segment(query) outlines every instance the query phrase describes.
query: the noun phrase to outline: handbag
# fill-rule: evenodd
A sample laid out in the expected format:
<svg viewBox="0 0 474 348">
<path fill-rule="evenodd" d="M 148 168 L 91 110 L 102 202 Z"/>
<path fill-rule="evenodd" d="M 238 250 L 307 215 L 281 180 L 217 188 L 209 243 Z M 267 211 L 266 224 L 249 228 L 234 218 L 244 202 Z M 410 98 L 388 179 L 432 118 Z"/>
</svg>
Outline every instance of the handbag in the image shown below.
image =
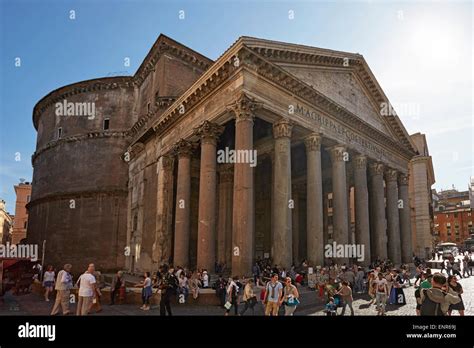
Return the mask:
<svg viewBox="0 0 474 348">
<path fill-rule="evenodd" d="M 249 297 L 248 302 L 250 307 L 254 307 L 256 305 L 257 301 L 257 297 L 255 296 L 254 296 L 250 298 Z"/>
<path fill-rule="evenodd" d="M 284 303 L 288 306 L 296 306 L 301 303 L 300 302 L 296 297 L 290 296 L 292 297 L 289 297 L 287 301 Z"/>
</svg>

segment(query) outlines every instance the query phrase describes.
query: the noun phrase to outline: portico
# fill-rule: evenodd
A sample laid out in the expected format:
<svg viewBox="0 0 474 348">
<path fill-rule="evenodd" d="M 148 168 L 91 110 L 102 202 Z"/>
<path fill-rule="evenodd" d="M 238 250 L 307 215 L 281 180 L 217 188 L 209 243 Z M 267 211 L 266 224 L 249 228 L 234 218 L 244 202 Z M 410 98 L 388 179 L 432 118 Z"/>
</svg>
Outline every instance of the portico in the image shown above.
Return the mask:
<svg viewBox="0 0 474 348">
<path fill-rule="evenodd" d="M 398 118 L 379 115 L 378 107 L 386 98 L 360 55 L 299 46 L 249 38 L 241 38 L 203 74 L 201 78 L 145 130 L 136 136 L 135 143 L 153 144 L 151 154 L 157 160 L 157 200 L 172 201 L 174 209 L 167 223 L 157 223 L 154 240 L 162 240 L 166 235 L 171 238 L 172 251 L 168 260 L 157 252 L 152 261 L 152 268 L 170 260 L 175 266 L 204 269 L 214 272 L 215 263 L 225 263 L 235 275 L 250 275 L 253 262 L 259 258 L 271 258 L 274 264 L 289 269 L 295 261 L 306 259 L 314 266 L 331 262 L 367 264 L 378 258 L 389 258 L 396 264 L 411 262 L 410 208 L 405 183 L 409 162 L 415 153 Z M 324 254 L 324 245 L 335 243 L 345 246 L 352 244 L 365 247 L 362 261 L 347 255 L 328 259 Z M 230 163 L 217 158 L 217 151 L 256 151 L 256 162 L 243 160 Z M 171 177 L 163 176 L 162 158 L 170 159 L 174 164 L 168 173 Z M 323 83 L 330 80 L 337 82 L 341 93 Z M 162 177 L 171 185 L 159 185 Z M 348 57 L 349 66 L 341 64 Z"/>
</svg>

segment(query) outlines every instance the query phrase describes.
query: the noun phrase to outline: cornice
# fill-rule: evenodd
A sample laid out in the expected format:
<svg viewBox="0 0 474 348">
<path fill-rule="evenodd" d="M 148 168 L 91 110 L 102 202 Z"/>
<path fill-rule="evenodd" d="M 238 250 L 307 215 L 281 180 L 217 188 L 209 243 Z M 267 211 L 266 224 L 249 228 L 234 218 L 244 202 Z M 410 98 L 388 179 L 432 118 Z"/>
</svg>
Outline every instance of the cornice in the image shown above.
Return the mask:
<svg viewBox="0 0 474 348">
<path fill-rule="evenodd" d="M 37 157 L 44 152 L 51 149 L 63 144 L 73 142 L 88 140 L 93 139 L 114 137 L 125 138 L 129 136 L 129 132 L 125 130 L 120 131 L 108 131 L 92 132 L 80 135 L 75 135 L 67 137 L 52 141 L 48 143 L 43 147 L 35 151 L 32 156 L 32 164 L 33 166 Z"/>
<path fill-rule="evenodd" d="M 307 101 L 311 104 L 319 107 L 331 115 L 344 124 L 348 124 L 355 129 L 361 129 L 371 138 L 376 140 L 381 144 L 387 145 L 389 149 L 394 149 L 408 158 L 414 157 L 415 153 L 411 151 L 399 142 L 395 141 L 379 130 L 362 120 L 354 114 L 304 82 L 300 80 L 280 67 L 268 61 L 261 56 L 256 54 L 253 50 L 248 49 L 247 53 L 244 57 L 244 63 L 250 62 L 244 66 L 251 69 L 259 75 L 264 77 L 278 84 L 289 91 L 293 94 Z"/>
<path fill-rule="evenodd" d="M 33 123 L 36 130 L 38 127 L 38 121 L 41 114 L 49 107 L 62 100 L 71 96 L 92 91 L 109 90 L 113 90 L 119 88 L 133 88 L 135 84 L 132 76 L 119 76 L 117 77 L 105 77 L 82 81 L 61 87 L 51 92 L 41 99 L 35 106 L 33 110 Z"/>
<path fill-rule="evenodd" d="M 125 196 L 129 193 L 127 189 L 108 188 L 104 188 L 99 190 L 87 190 L 75 192 L 59 192 L 47 195 L 33 200 L 26 204 L 26 208 L 29 209 L 38 204 L 48 202 L 60 200 L 73 199 L 78 199 L 83 198 L 94 197 L 98 195 L 103 194 L 111 196 Z"/>
<path fill-rule="evenodd" d="M 134 77 L 138 85 L 141 85 L 148 75 L 151 72 L 155 70 L 155 64 L 164 53 L 168 53 L 180 59 L 193 65 L 197 68 L 203 71 L 208 69 L 212 62 L 211 60 L 173 40 L 163 35 L 159 37 L 137 71 Z"/>
<path fill-rule="evenodd" d="M 362 120 L 338 104 L 283 69 L 265 59 L 249 48 L 243 46 L 241 41 L 237 41 L 234 48 L 227 50 L 215 64 L 163 113 L 153 125 L 153 132 L 160 133 L 172 125 L 201 100 L 219 87 L 221 83 L 242 68 L 249 69 L 279 85 L 293 94 L 324 110 L 341 122 L 348 125 L 357 130 L 362 130 L 367 136 L 392 150 L 394 149 L 409 159 L 415 155 L 412 151 Z M 135 137 L 133 141 L 139 141 L 143 135 L 147 134 L 147 130 Z M 237 57 L 240 62 L 238 68 L 233 63 Z M 179 112 L 184 108 L 185 112 Z"/>
<path fill-rule="evenodd" d="M 130 136 L 134 137 L 142 131 L 149 123 L 149 121 L 155 118 L 155 115 L 161 111 L 161 113 L 169 107 L 178 98 L 176 97 L 166 96 L 168 97 L 157 97 L 154 104 L 153 109 L 146 114 L 140 117 L 133 125 L 130 130 Z"/>
<path fill-rule="evenodd" d="M 105 90 L 121 88 L 129 88 L 140 87 L 143 82 L 149 74 L 155 70 L 156 63 L 162 55 L 166 53 L 192 65 L 202 71 L 206 71 L 213 62 L 206 57 L 179 43 L 164 35 L 160 35 L 138 69 L 136 73 L 132 76 L 103 77 L 79 82 L 61 87 L 51 92 L 40 100 L 35 106 L 33 110 L 33 124 L 37 130 L 39 116 L 51 105 L 70 96 L 82 93 L 101 90 Z"/>
<path fill-rule="evenodd" d="M 345 67 L 350 70 L 355 72 L 366 87 L 375 103 L 380 106 L 383 103 L 391 104 L 373 75 L 362 55 L 345 52 L 340 52 L 327 50 L 313 49 L 311 50 L 320 53 L 313 53 L 301 51 L 298 52 L 281 49 L 266 47 L 251 47 L 252 50 L 259 55 L 273 62 L 285 63 L 289 64 L 294 63 L 313 64 L 318 66 L 338 68 Z M 393 131 L 401 143 L 402 143 L 414 152 L 413 144 L 411 143 L 405 130 L 392 118 L 388 118 L 384 121 Z"/>
<path fill-rule="evenodd" d="M 215 90 L 226 80 L 240 69 L 242 64 L 234 65 L 236 57 L 241 61 L 239 50 L 241 46 L 237 43 L 237 47 L 229 50 L 223 55 L 181 96 L 152 124 L 153 131 L 157 133 L 161 133 L 182 117 L 198 103 Z M 145 130 L 143 133 L 135 137 L 133 141 L 138 141 L 146 132 Z"/>
</svg>

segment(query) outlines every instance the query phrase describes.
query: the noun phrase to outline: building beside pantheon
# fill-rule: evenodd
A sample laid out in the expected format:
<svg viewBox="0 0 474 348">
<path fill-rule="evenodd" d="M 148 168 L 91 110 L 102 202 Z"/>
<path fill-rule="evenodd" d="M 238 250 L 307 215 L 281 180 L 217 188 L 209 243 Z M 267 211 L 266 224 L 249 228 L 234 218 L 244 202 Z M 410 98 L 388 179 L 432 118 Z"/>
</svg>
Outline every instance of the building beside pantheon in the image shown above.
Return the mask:
<svg viewBox="0 0 474 348">
<path fill-rule="evenodd" d="M 215 62 L 161 34 L 134 76 L 103 78 L 81 82 L 59 88 L 46 96 L 34 107 L 33 120 L 38 133 L 37 148 L 32 159 L 34 167 L 32 200 L 29 204 L 29 241 L 40 243 L 46 239 L 46 263 L 70 263 L 82 270 L 88 262 L 95 262 L 101 270 L 124 268 L 134 272 L 155 270 L 163 263 L 214 270 L 215 262 L 226 263 L 234 274 L 248 274 L 255 258 L 271 257 L 274 263 L 286 267 L 307 257 L 313 265 L 329 262 L 322 251 L 326 243 L 365 245 L 365 264 L 377 258 L 390 258 L 396 263 L 411 262 L 413 249 L 408 184 L 409 163 L 418 153 L 417 149 L 361 55 L 241 36 Z M 58 116 L 55 112 L 57 103 L 95 103 L 96 117 Z M 220 150 L 257 151 L 257 166 L 242 162 L 218 161 Z"/>
</svg>

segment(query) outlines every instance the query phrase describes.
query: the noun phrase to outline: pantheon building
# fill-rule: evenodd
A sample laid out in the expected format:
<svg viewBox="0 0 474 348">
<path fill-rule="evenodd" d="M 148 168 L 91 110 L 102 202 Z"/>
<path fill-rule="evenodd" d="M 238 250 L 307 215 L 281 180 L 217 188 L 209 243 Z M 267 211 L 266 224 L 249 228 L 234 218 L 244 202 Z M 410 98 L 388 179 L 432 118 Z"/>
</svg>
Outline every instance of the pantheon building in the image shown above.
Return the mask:
<svg viewBox="0 0 474 348">
<path fill-rule="evenodd" d="M 34 169 L 32 198 L 29 204 L 28 241 L 45 246 L 46 263 L 61 265 L 70 261 L 78 272 L 92 261 L 101 270 L 125 269 L 132 272 L 153 271 L 164 263 L 191 268 L 205 268 L 213 272 L 216 262 L 226 264 L 234 274 L 249 274 L 255 259 L 269 257 L 277 265 L 288 268 L 304 259 L 315 265 L 357 261 L 345 254 L 335 259 L 325 256 L 325 245 L 364 245 L 360 264 L 367 265 L 372 260 L 389 258 L 396 264 L 411 262 L 413 253 L 424 248 L 412 233 L 413 207 L 409 195 L 409 165 L 421 154 L 403 126 L 362 55 L 242 36 L 214 61 L 161 34 L 134 76 L 105 77 L 72 84 L 53 91 L 38 102 L 33 111 L 33 121 L 38 133 L 37 148 L 32 158 Z M 57 115 L 57 103 L 94 104 L 95 117 Z M 254 152 L 256 163 L 247 161 Z"/>
</svg>

